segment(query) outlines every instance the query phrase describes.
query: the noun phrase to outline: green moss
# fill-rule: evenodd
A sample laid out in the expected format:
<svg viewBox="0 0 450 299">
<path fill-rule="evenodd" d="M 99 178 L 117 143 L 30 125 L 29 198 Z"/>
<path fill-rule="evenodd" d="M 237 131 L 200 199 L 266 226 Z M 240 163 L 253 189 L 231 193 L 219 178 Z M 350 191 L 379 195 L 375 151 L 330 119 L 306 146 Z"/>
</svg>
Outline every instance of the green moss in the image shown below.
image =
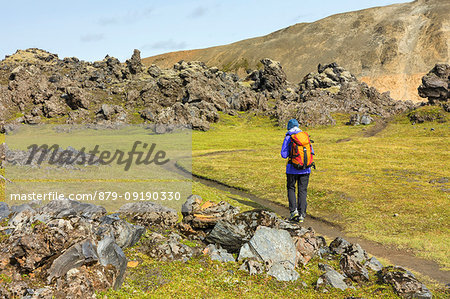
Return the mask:
<svg viewBox="0 0 450 299">
<path fill-rule="evenodd" d="M 4 283 L 8 284 L 12 282 L 12 279 L 8 276 L 4 274 L 0 274 L 0 280 L 3 284 Z"/>
<path fill-rule="evenodd" d="M 132 124 L 139 124 L 144 123 L 144 119 L 141 117 L 140 113 L 136 112 L 134 112 L 128 115 L 129 121 Z"/>
<path fill-rule="evenodd" d="M 38 220 L 37 220 L 31 224 L 31 228 L 34 230 L 36 226 L 43 225 L 44 225 L 44 223 Z"/>
<path fill-rule="evenodd" d="M 192 247 L 196 247 L 200 246 L 200 245 L 189 240 L 185 239 L 181 239 L 180 242 L 181 243 L 187 246 Z"/>
</svg>

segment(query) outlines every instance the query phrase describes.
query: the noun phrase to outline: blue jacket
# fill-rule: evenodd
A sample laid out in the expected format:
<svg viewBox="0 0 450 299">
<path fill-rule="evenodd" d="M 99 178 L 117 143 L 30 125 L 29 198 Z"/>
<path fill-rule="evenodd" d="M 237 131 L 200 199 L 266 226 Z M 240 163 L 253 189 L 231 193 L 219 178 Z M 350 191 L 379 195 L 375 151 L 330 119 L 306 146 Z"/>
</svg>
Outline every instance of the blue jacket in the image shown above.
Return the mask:
<svg viewBox="0 0 450 299">
<path fill-rule="evenodd" d="M 281 150 L 281 157 L 285 159 L 289 157 L 290 147 L 291 138 L 290 136 L 297 133 L 302 131 L 297 127 L 294 127 L 286 133 Z M 311 173 L 311 168 L 303 169 L 296 169 L 291 163 L 287 163 L 286 168 L 286 173 L 289 174 L 307 174 Z M 312 153 L 314 156 L 314 151 L 311 144 Z"/>
</svg>

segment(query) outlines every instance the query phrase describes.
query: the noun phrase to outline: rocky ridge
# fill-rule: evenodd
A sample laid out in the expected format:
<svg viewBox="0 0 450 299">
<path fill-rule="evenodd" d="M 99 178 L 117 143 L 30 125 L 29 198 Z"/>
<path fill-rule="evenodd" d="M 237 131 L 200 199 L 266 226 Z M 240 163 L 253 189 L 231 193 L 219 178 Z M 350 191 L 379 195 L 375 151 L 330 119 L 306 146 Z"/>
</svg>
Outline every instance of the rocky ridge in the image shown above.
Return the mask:
<svg viewBox="0 0 450 299">
<path fill-rule="evenodd" d="M 276 106 L 276 115 L 280 125 L 285 123 L 291 118 L 296 118 L 302 126 L 311 126 L 329 124 L 336 124 L 331 114 L 337 112 L 343 112 L 352 114 L 351 118 L 355 117 L 364 117 L 368 118 L 372 116 L 384 118 L 409 110 L 414 109 L 415 105 L 410 101 L 396 101 L 391 98 L 388 92 L 380 93 L 374 88 L 369 86 L 365 83 L 358 81 L 355 76 L 335 63 L 324 65 L 319 64 L 318 71 L 306 75 L 302 81 L 294 88 L 287 89 L 282 95 Z"/>
<path fill-rule="evenodd" d="M 262 69 L 249 72 L 248 76 L 240 79 L 236 74 L 220 71 L 215 67 L 208 67 L 202 62 L 178 62 L 170 69 L 161 69 L 154 64 L 147 68 L 142 64 L 139 51 L 135 50 L 131 58 L 123 64 L 113 57 L 107 55 L 104 60 L 91 63 L 72 58 L 59 59 L 57 55 L 38 49 L 20 50 L 0 62 L 0 127 L 4 132 L 5 123 L 24 123 L 28 124 L 51 123 L 135 123 L 144 122 L 187 125 L 198 130 L 208 130 L 210 124 L 218 121 L 220 113 L 235 114 L 240 111 L 247 111 L 274 116 L 281 125 L 289 118 L 297 117 L 302 125 L 309 126 L 334 123 L 331 112 L 357 113 L 385 117 L 414 107 L 410 102 L 395 101 L 386 93 L 381 94 L 376 90 L 359 81 L 350 73 L 335 63 L 318 66 L 318 73 L 310 73 L 298 84 L 289 83 L 280 63 L 267 58 L 261 60 Z"/>
<path fill-rule="evenodd" d="M 172 123 L 191 125 L 194 129 L 207 130 L 210 122 L 218 121 L 218 112 L 230 113 L 253 110 L 263 111 L 267 109 L 265 99 L 259 94 L 239 85 L 237 76 L 219 71 L 217 68 L 208 68 L 201 62 L 178 62 L 172 69 L 162 70 L 155 66 L 144 68 L 141 63 L 139 50 L 135 50 L 132 57 L 123 65 L 115 57 L 106 56 L 104 60 L 92 63 L 81 61 L 74 57 L 60 60 L 57 55 L 37 49 L 29 49 L 24 51 L 20 51 L 0 62 L 0 120 L 36 124 L 49 119 L 61 119 L 66 123 L 109 122 L 133 122 L 146 121 L 165 124 Z"/>
</svg>

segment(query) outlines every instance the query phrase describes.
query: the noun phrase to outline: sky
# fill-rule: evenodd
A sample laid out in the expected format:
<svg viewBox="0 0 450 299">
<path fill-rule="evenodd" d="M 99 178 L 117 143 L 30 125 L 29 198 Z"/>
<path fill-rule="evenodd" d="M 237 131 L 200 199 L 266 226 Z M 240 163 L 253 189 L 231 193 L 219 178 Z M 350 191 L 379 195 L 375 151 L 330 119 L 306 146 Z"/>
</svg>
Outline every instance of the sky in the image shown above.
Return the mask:
<svg viewBox="0 0 450 299">
<path fill-rule="evenodd" d="M 285 1 L 255 0 L 246 1 L 230 0 L 164 0 L 137 1 L 115 0 L 80 0 L 76 1 L 32 0 L 12 1 L 0 0 L 1 19 L 0 25 L 3 29 L 0 34 L 0 59 L 12 54 L 18 49 L 40 48 L 56 54 L 61 58 L 75 56 L 83 60 L 90 61 L 102 60 L 107 54 L 115 57 L 123 62 L 130 57 L 134 49 L 140 49 L 142 58 L 173 51 L 202 48 L 235 42 L 243 39 L 265 35 L 277 30 L 302 22 L 312 22 L 333 14 L 409 1 L 371 0 L 349 0 L 345 1 L 327 0 L 289 0 Z"/>
</svg>

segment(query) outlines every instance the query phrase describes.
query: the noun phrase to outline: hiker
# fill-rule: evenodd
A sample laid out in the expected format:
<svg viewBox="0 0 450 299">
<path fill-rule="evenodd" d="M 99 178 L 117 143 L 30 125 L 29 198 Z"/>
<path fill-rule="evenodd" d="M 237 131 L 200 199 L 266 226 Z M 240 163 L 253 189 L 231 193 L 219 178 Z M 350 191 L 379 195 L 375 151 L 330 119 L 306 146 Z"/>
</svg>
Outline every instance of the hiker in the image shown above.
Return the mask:
<svg viewBox="0 0 450 299">
<path fill-rule="evenodd" d="M 299 122 L 295 119 L 290 119 L 287 125 L 287 132 L 282 145 L 281 155 L 284 159 L 289 158 L 286 168 L 287 189 L 291 221 L 302 222 L 306 216 L 307 200 L 307 188 L 311 171 L 311 166 L 314 166 L 313 159 L 314 152 L 308 134 L 299 129 Z M 295 189 L 296 183 L 298 186 L 298 193 L 296 198 Z"/>
</svg>

